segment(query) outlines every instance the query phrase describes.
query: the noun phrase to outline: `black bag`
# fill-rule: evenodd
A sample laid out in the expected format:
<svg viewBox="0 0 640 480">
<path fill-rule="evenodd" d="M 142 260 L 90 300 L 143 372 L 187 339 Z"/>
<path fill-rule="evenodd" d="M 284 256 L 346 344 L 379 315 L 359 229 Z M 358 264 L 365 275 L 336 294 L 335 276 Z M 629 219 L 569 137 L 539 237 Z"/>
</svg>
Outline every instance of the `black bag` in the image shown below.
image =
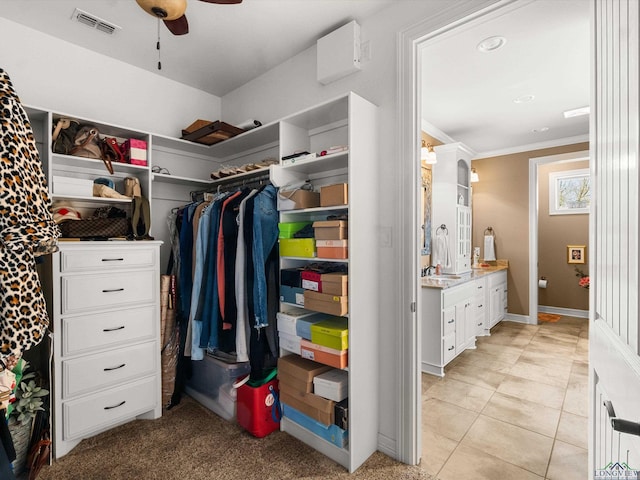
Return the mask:
<svg viewBox="0 0 640 480">
<path fill-rule="evenodd" d="M 55 125 L 52 135 L 52 149 L 54 153 L 64 154 L 69 155 L 74 146 L 75 139 L 80 125 L 78 121 L 74 119 L 64 118 L 60 118 Z"/>
</svg>

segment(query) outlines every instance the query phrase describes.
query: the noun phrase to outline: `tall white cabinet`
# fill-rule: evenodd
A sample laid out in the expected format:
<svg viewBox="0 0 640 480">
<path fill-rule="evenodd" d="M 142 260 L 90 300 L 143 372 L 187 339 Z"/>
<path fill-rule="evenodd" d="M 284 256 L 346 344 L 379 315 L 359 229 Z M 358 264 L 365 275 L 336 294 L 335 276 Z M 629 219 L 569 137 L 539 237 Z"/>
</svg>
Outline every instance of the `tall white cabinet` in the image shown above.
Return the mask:
<svg viewBox="0 0 640 480">
<path fill-rule="evenodd" d="M 472 224 L 471 201 L 470 170 L 472 152 L 463 144 L 459 142 L 434 147 L 437 157 L 437 163 L 433 165 L 432 193 L 433 197 L 432 218 L 433 232 L 437 234 L 439 228 L 444 225 L 448 234 L 448 245 L 451 259 L 449 267 L 442 266 L 445 273 L 463 273 L 471 271 L 472 260 L 471 235 Z"/>
<path fill-rule="evenodd" d="M 279 187 L 301 183 L 308 179 L 316 187 L 338 183 L 348 183 L 349 205 L 337 207 L 321 207 L 281 212 L 281 222 L 325 220 L 328 215 L 349 213 L 348 260 L 342 260 L 348 267 L 348 316 L 349 342 L 348 361 L 349 383 L 348 391 L 349 405 L 348 446 L 340 448 L 318 436 L 285 416 L 281 422 L 281 429 L 320 451 L 353 472 L 377 449 L 378 439 L 378 332 L 376 227 L 377 181 L 375 164 L 377 157 L 377 107 L 355 94 L 351 93 L 281 120 L 280 156 L 299 150 L 317 152 L 329 145 L 348 145 L 348 150 L 337 154 L 305 160 L 289 165 L 273 166 L 271 173 L 272 182 Z M 311 262 L 324 261 L 319 258 L 284 257 L 280 259 L 282 268 L 301 266 Z"/>
</svg>

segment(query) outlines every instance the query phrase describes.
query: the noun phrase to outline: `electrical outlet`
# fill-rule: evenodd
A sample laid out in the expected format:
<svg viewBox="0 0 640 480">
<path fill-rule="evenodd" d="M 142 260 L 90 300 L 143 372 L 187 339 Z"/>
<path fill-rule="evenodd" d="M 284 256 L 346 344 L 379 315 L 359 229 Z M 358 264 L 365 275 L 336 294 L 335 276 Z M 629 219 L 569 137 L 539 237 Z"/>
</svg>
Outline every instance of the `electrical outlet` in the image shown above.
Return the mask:
<svg viewBox="0 0 640 480">
<path fill-rule="evenodd" d="M 378 231 L 379 239 L 379 246 L 381 247 L 388 248 L 392 246 L 392 231 L 391 227 L 379 227 Z"/>
</svg>

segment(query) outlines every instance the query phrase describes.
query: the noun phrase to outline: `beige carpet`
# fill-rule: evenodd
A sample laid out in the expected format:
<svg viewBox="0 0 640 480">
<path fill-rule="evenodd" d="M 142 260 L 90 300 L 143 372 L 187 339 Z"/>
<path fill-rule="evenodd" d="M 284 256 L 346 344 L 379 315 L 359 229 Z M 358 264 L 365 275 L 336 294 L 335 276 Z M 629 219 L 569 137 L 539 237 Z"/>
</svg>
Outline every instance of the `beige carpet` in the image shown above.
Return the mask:
<svg viewBox="0 0 640 480">
<path fill-rule="evenodd" d="M 239 480 L 327 479 L 354 478 L 370 480 L 403 479 L 431 479 L 420 467 L 401 464 L 377 451 L 360 469 L 351 475 L 342 467 L 286 433 L 277 431 L 261 439 L 255 438 L 233 422 L 227 422 L 186 395 L 180 404 L 164 414 L 161 419 L 153 421 L 137 420 L 83 441 L 70 453 L 41 470 L 38 479 L 63 480 L 146 479 L 171 480 L 200 480 L 204 479 Z"/>
</svg>

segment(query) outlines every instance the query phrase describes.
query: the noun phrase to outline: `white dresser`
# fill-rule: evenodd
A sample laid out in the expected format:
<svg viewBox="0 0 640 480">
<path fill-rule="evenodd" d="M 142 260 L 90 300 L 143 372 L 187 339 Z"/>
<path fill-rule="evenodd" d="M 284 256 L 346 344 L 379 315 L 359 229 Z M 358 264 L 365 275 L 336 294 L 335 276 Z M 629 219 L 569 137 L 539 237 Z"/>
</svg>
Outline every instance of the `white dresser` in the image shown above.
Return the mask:
<svg viewBox="0 0 640 480">
<path fill-rule="evenodd" d="M 60 250 L 50 257 L 48 299 L 51 307 L 53 338 L 52 385 L 52 417 L 54 456 L 58 458 L 66 454 L 83 439 L 136 418 L 159 418 L 162 412 L 161 395 L 159 273 L 159 248 L 162 242 L 144 241 L 138 242 L 107 241 L 103 242 L 60 242 Z"/>
</svg>

